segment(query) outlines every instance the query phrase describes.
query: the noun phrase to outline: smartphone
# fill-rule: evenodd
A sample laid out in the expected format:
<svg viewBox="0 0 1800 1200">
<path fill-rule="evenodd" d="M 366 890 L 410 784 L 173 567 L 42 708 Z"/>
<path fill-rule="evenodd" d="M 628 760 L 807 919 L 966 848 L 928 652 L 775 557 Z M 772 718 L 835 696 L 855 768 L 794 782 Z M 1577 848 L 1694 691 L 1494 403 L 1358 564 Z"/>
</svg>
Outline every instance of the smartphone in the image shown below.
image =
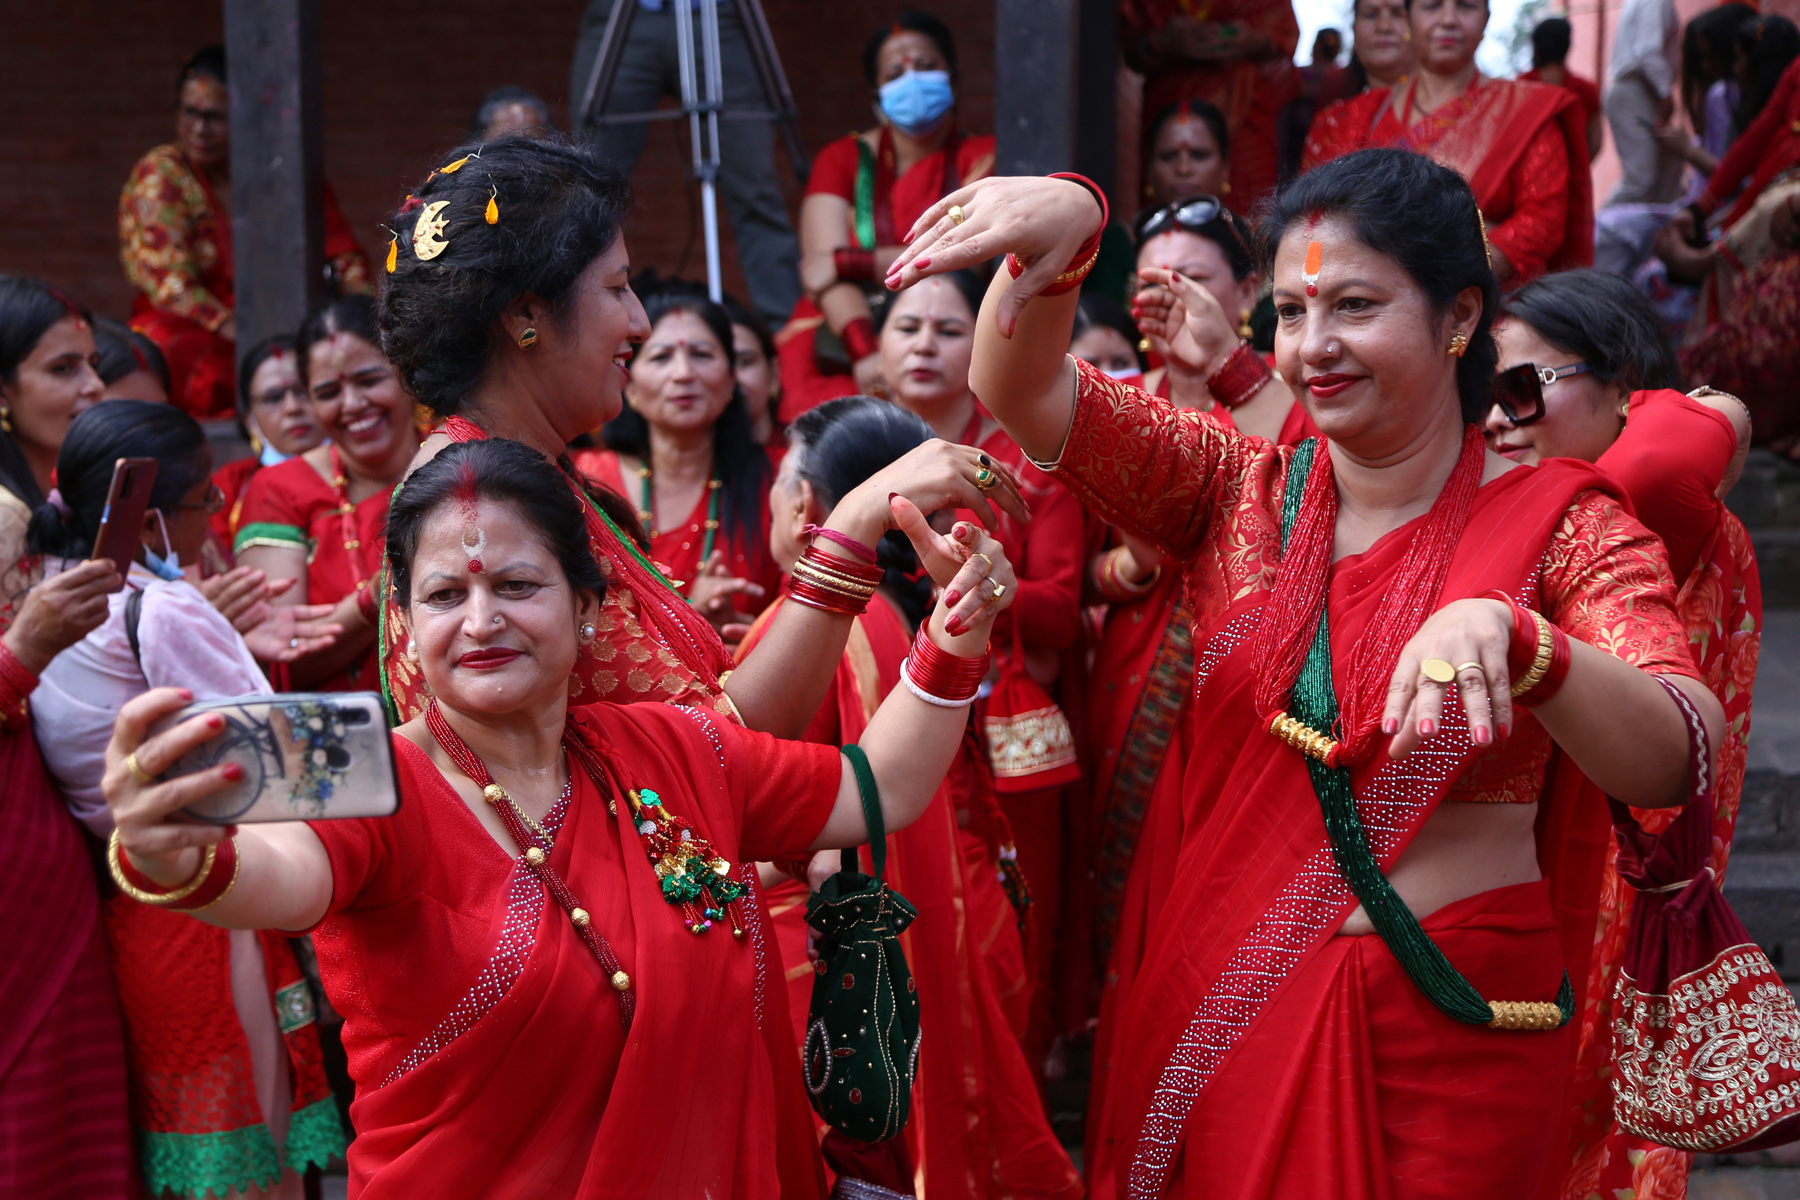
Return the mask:
<svg viewBox="0 0 1800 1200">
<path fill-rule="evenodd" d="M 399 809 L 399 792 L 392 746 L 380 694 L 372 692 L 253 695 L 196 703 L 158 724 L 158 732 L 200 714 L 217 713 L 225 717 L 225 730 L 177 761 L 163 777 L 186 776 L 234 761 L 245 769 L 242 780 L 182 810 L 196 820 L 220 825 L 284 821 L 389 816 Z"/>
<path fill-rule="evenodd" d="M 92 554 L 93 559 L 109 559 L 114 563 L 119 579 L 117 590 L 122 589 L 131 565 L 137 558 L 142 527 L 157 473 L 157 461 L 152 457 L 117 459 Z"/>
</svg>

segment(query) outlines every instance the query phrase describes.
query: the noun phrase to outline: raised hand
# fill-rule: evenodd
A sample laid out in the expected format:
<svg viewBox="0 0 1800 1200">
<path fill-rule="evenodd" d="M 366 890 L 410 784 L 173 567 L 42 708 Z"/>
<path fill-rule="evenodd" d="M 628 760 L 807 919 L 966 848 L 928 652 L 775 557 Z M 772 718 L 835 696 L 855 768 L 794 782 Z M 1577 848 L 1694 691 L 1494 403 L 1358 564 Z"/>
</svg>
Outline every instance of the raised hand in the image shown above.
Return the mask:
<svg viewBox="0 0 1800 1200">
<path fill-rule="evenodd" d="M 1205 379 L 1217 371 L 1242 340 L 1220 304 L 1210 291 L 1182 275 L 1164 268 L 1143 268 L 1137 274 L 1147 285 L 1133 299 L 1133 315 L 1144 334 L 1166 345 L 1169 362 L 1185 374 Z"/>
<path fill-rule="evenodd" d="M 935 532 L 917 506 L 901 495 L 891 500 L 895 522 L 912 543 L 922 563 L 956 564 L 942 583 L 947 632 L 956 636 L 989 622 L 1016 598 L 1017 577 L 999 542 L 980 527 L 965 521 L 956 522 L 948 536 Z"/>
<path fill-rule="evenodd" d="M 83 562 L 36 585 L 27 594 L 19 613 L 5 633 L 6 646 L 32 674 L 40 674 L 59 653 L 83 639 L 87 634 L 105 622 L 109 613 L 109 596 L 118 590 L 120 582 L 112 560 L 98 559 Z"/>
<path fill-rule="evenodd" d="M 760 600 L 766 593 L 763 587 L 749 580 L 732 576 L 722 551 L 715 549 L 702 565 L 689 591 L 689 603 L 723 633 L 726 627 L 745 623 L 747 615 L 737 610 L 731 600 L 739 594 Z"/>
<path fill-rule="evenodd" d="M 997 315 L 1000 333 L 1010 338 L 1024 305 L 1057 278 L 1086 240 L 1097 231 L 1102 215 L 1098 202 L 1086 188 L 1069 180 L 1034 177 L 992 177 L 960 188 L 926 210 L 914 225 L 905 248 L 890 267 L 886 282 L 895 291 L 926 277 L 977 265 L 1000 254 L 1013 253 L 1026 268 L 1001 299 Z M 964 218 L 959 224 L 949 214 L 958 205 Z"/>
<path fill-rule="evenodd" d="M 331 604 L 270 606 L 268 613 L 261 622 L 241 634 L 254 658 L 262 662 L 288 662 L 330 647 L 344 630 L 342 625 L 328 620 L 336 607 Z"/>
</svg>

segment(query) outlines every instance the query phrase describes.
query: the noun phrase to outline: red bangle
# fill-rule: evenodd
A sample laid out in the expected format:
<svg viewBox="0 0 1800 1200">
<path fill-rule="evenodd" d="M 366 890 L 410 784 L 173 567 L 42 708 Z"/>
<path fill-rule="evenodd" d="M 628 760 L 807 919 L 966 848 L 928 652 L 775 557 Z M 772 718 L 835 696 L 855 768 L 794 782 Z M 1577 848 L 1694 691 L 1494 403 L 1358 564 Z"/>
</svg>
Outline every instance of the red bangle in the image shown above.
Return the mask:
<svg viewBox="0 0 1800 1200">
<path fill-rule="evenodd" d="M 1529 611 L 1515 601 L 1509 594 L 1499 590 L 1489 590 L 1477 598 L 1497 600 L 1508 605 L 1511 610 L 1513 626 L 1507 653 L 1508 676 L 1515 682 L 1525 677 L 1536 658 L 1538 638 L 1536 626 Z"/>
<path fill-rule="evenodd" d="M 209 906 L 223 896 L 236 881 L 239 863 L 234 834 L 217 843 L 210 867 L 204 879 L 178 900 L 157 905 L 171 911 L 194 912 Z M 117 863 L 121 874 L 133 887 L 152 896 L 181 891 L 192 883 L 169 888 L 155 882 L 136 868 L 122 848 L 117 856 Z"/>
<path fill-rule="evenodd" d="M 918 688 L 944 700 L 961 703 L 973 700 L 988 673 L 991 656 L 985 652 L 977 657 L 967 657 L 950 653 L 933 642 L 922 625 L 906 661 L 907 675 Z"/>
<path fill-rule="evenodd" d="M 1209 377 L 1207 386 L 1215 402 L 1228 410 L 1238 407 L 1256 395 L 1271 378 L 1273 374 L 1267 363 L 1248 341 L 1242 341 L 1222 366 Z"/>
<path fill-rule="evenodd" d="M 1555 697 L 1566 680 L 1572 657 L 1571 639 L 1558 627 L 1552 625 L 1552 655 L 1549 668 L 1539 683 L 1519 698 L 1519 702 L 1527 706 L 1536 706 L 1547 702 Z"/>
<path fill-rule="evenodd" d="M 379 605 L 376 597 L 374 580 L 370 579 L 356 593 L 358 610 L 365 621 L 372 627 L 377 626 L 379 621 Z"/>
<path fill-rule="evenodd" d="M 835 250 L 833 255 L 837 278 L 841 281 L 872 281 L 875 277 L 874 250 L 851 247 L 844 247 Z"/>
<path fill-rule="evenodd" d="M 865 612 L 868 602 L 885 575 L 883 568 L 849 561 L 813 546 L 808 547 L 793 565 L 789 577 L 788 594 L 796 602 L 827 612 L 855 616 Z"/>
<path fill-rule="evenodd" d="M 852 362 L 852 364 L 878 352 L 878 341 L 872 319 L 868 317 L 856 317 L 846 324 L 839 336 Z"/>
<path fill-rule="evenodd" d="M 24 714 L 27 699 L 39 682 L 37 676 L 24 666 L 4 643 L 0 641 L 0 712 Z"/>
<path fill-rule="evenodd" d="M 879 585 L 885 577 L 885 569 L 869 563 L 851 561 L 821 548 L 816 543 L 808 546 L 802 554 L 802 560 L 830 572 L 848 576 L 852 579 L 868 585 Z"/>
<path fill-rule="evenodd" d="M 839 615 L 858 616 L 867 610 L 867 599 L 859 599 L 816 583 L 798 573 L 788 576 L 788 596 L 793 601 L 819 610 Z"/>
<path fill-rule="evenodd" d="M 1085 176 L 1068 172 L 1053 173 L 1049 178 L 1063 179 L 1079 183 L 1091 192 L 1100 203 L 1102 219 L 1095 231 L 1076 251 L 1065 269 L 1038 295 L 1053 296 L 1064 294 L 1079 287 L 1096 262 L 1101 240 L 1110 217 L 1110 209 L 1104 190 Z M 1010 252 L 1006 259 L 1007 268 L 1013 278 L 1018 279 L 1023 273 L 1026 267 Z"/>
<path fill-rule="evenodd" d="M 877 559 L 877 552 L 867 545 L 838 531 L 810 523 L 803 527 L 802 536 L 811 537 L 821 537 L 834 542 L 855 553 L 867 563 L 874 563 Z"/>
</svg>

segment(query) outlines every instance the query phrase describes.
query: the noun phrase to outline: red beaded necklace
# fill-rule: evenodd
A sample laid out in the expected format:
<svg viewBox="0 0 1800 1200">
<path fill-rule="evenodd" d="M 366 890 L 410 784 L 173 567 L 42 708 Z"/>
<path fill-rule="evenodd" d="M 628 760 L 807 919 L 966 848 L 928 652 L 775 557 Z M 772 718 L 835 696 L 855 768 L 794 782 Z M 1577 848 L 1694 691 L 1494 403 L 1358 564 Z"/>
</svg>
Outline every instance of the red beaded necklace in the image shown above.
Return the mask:
<svg viewBox="0 0 1800 1200">
<path fill-rule="evenodd" d="M 1357 640 L 1344 671 L 1338 728 L 1331 732 L 1342 744 L 1339 761 L 1346 765 L 1360 760 L 1372 749 L 1393 668 L 1401 650 L 1435 608 L 1455 550 L 1468 521 L 1484 467 L 1485 448 L 1480 428 L 1472 425 L 1466 429 L 1459 460 L 1410 544 L 1370 623 L 1367 635 Z M 1256 633 L 1254 649 L 1257 674 L 1255 702 L 1258 715 L 1265 721 L 1286 707 L 1325 611 L 1338 504 L 1330 454 L 1321 440 L 1308 479 L 1289 478 L 1284 486 L 1304 488 L 1300 509 Z"/>
<path fill-rule="evenodd" d="M 485 765 L 451 727 L 434 698 L 425 712 L 427 728 L 458 768 L 483 789 L 483 798 L 493 807 L 517 845 L 524 847 L 523 860 L 539 877 L 597 959 L 619 997 L 620 1019 L 627 1033 L 630 1029 L 635 1011 L 635 995 L 629 975 L 624 970 L 611 946 L 593 925 L 591 918 L 549 863 L 549 849 L 540 833 L 528 827 L 523 815 L 507 793 L 494 780 Z M 565 727 L 563 743 L 571 764 L 579 760 L 603 793 L 608 789 Z"/>
</svg>

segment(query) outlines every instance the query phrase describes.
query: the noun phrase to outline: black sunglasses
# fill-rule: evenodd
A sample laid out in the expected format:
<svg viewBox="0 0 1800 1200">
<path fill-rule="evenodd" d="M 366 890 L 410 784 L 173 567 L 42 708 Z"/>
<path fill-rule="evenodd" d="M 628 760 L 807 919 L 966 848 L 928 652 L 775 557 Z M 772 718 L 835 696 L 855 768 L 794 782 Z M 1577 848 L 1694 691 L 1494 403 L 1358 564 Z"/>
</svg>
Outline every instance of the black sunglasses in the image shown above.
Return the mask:
<svg viewBox="0 0 1800 1200">
<path fill-rule="evenodd" d="M 1594 371 L 1593 367 L 1584 361 L 1558 368 L 1540 367 L 1533 363 L 1524 363 L 1496 373 L 1493 398 L 1509 422 L 1515 426 L 1527 425 L 1543 418 L 1546 410 L 1542 388 L 1564 378 Z"/>
<path fill-rule="evenodd" d="M 1172 227 L 1196 231 L 1218 219 L 1225 208 L 1218 197 L 1204 194 L 1179 200 L 1140 213 L 1134 223 L 1134 233 L 1138 245 Z"/>
</svg>

